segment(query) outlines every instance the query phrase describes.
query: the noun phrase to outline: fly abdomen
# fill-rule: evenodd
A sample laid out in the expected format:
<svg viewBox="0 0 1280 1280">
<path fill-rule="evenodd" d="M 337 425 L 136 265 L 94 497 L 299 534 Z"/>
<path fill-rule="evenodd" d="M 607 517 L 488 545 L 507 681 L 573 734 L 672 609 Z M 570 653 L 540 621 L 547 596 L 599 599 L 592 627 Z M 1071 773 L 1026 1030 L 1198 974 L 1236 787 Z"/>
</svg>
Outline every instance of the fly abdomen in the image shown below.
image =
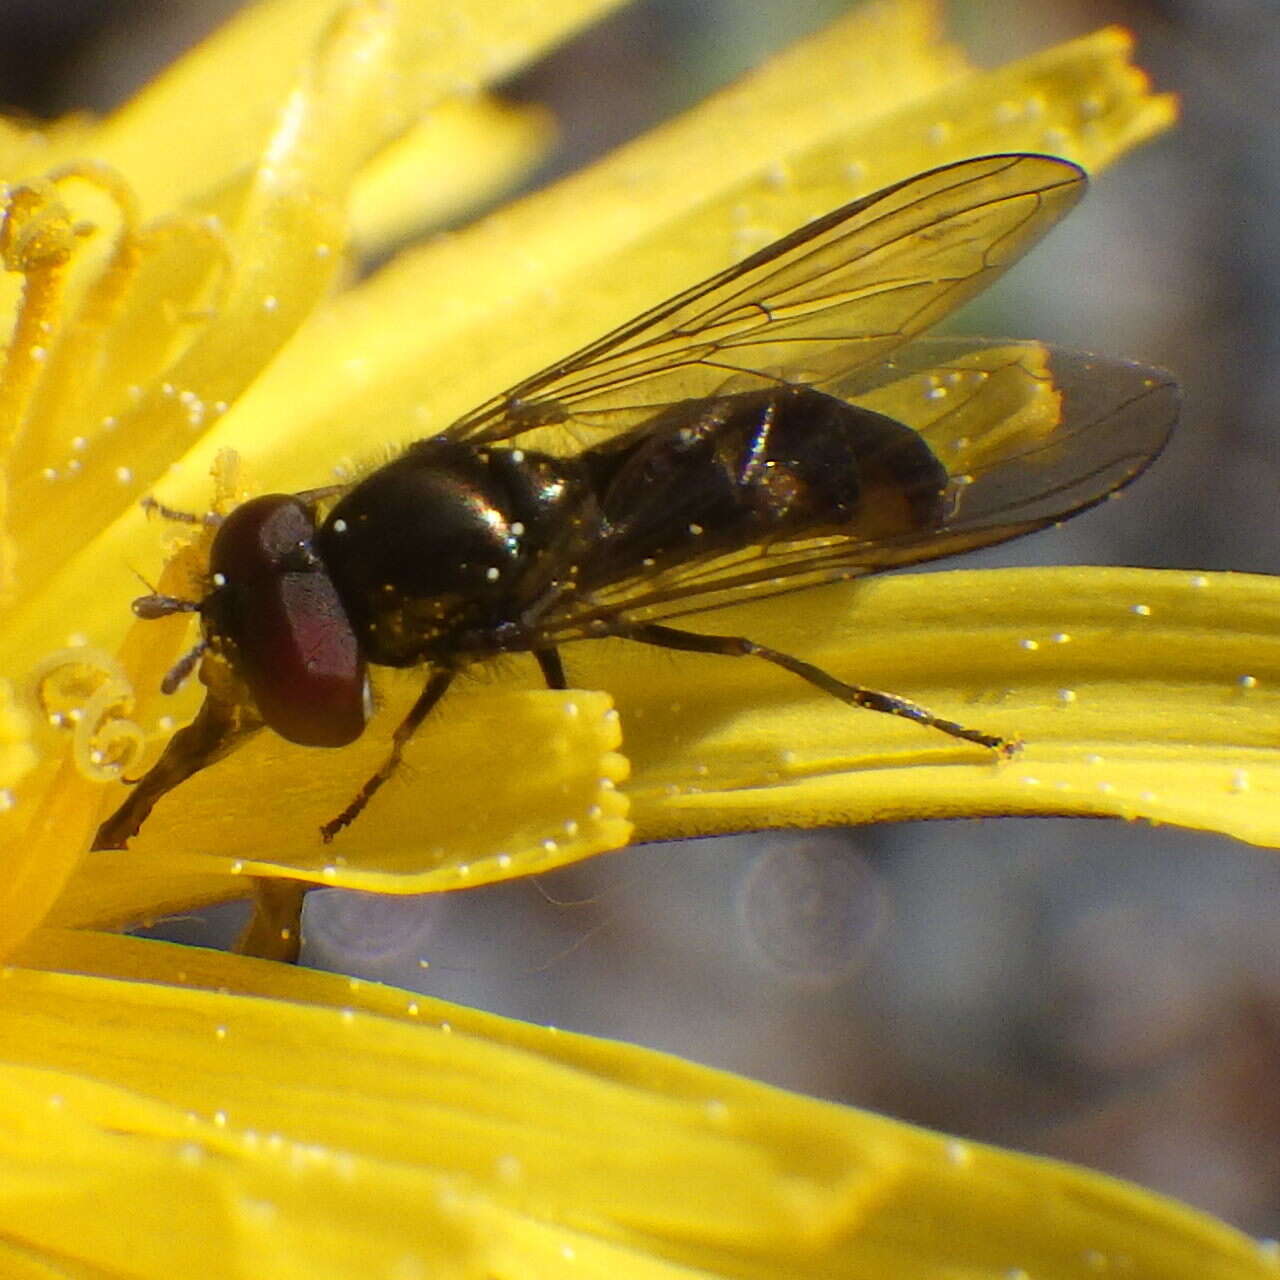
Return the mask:
<svg viewBox="0 0 1280 1280">
<path fill-rule="evenodd" d="M 920 434 L 894 419 L 806 387 L 786 387 L 678 403 L 633 433 L 585 452 L 579 460 L 597 496 L 602 517 L 600 538 L 579 570 L 583 586 L 592 587 L 648 566 L 664 568 L 692 558 L 779 539 L 838 534 L 880 540 L 938 526 L 947 512 L 948 474 Z"/>
</svg>

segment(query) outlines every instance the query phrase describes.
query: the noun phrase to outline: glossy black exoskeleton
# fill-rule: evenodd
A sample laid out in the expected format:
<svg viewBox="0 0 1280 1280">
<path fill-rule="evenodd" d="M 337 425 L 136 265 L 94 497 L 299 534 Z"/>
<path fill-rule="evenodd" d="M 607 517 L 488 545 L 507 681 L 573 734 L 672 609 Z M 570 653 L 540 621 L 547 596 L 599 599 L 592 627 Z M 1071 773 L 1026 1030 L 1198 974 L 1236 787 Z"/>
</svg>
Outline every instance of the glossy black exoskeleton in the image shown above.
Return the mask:
<svg viewBox="0 0 1280 1280">
<path fill-rule="evenodd" d="M 209 589 L 198 601 L 142 596 L 134 610 L 146 618 L 182 610 L 200 613 L 204 638 L 165 681 L 175 687 L 207 647 L 220 651 L 247 691 L 250 709 L 206 704 L 98 833 L 99 847 L 121 847 L 163 793 L 225 753 L 240 734 L 263 725 L 300 744 L 339 747 L 361 735 L 370 709 L 366 665 L 426 668 L 424 690 L 397 730 L 386 762 L 321 833 L 328 840 L 351 821 L 395 770 L 404 746 L 460 670 L 499 653 L 532 652 L 550 687 L 566 687 L 560 645 L 607 634 L 664 647 L 763 658 L 853 705 L 895 714 L 1001 753 L 1014 744 L 934 715 L 904 698 L 854 685 L 750 639 L 674 629 L 666 621 L 722 604 L 918 562 L 1019 536 L 1087 507 L 1134 478 L 1162 447 L 1176 413 L 1176 392 L 1166 375 L 1138 366 L 1048 351 L 1036 344 L 911 340 L 1021 254 L 1081 193 L 1084 175 L 1063 160 L 1028 155 L 984 157 L 928 172 L 826 216 L 521 384 L 349 486 L 256 498 L 230 512 L 212 539 Z M 899 420 L 866 403 L 895 387 L 923 387 Z"/>
</svg>

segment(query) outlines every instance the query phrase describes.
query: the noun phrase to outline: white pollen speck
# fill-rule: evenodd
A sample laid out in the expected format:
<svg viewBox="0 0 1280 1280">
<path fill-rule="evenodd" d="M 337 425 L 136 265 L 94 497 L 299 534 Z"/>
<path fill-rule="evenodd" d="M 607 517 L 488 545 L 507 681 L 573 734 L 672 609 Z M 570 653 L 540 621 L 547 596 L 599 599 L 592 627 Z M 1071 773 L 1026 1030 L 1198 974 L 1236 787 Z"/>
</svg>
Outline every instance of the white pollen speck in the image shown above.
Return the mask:
<svg viewBox="0 0 1280 1280">
<path fill-rule="evenodd" d="M 1255 676 L 1246 674 L 1239 677 L 1237 682 L 1240 688 L 1246 690 L 1251 690 L 1256 688 L 1258 684 L 1258 680 Z"/>
<path fill-rule="evenodd" d="M 213 585 L 218 588 L 224 587 L 227 583 L 226 575 L 220 572 L 216 572 L 212 576 Z"/>
<path fill-rule="evenodd" d="M 339 518 L 334 520 L 331 526 L 332 531 L 339 534 L 344 533 L 348 530 L 348 525 L 345 519 Z"/>
<path fill-rule="evenodd" d="M 126 466 L 118 466 L 115 470 L 114 474 L 117 482 L 125 485 L 130 484 L 133 480 L 133 473 L 132 469 Z"/>
<path fill-rule="evenodd" d="M 511 524 L 510 529 L 512 536 L 518 538 L 523 536 L 526 531 L 525 526 L 521 521 L 516 521 Z"/>
<path fill-rule="evenodd" d="M 266 295 L 263 299 L 262 303 L 263 309 L 269 312 L 275 312 L 279 306 L 279 299 L 274 295 Z"/>
<path fill-rule="evenodd" d="M 1189 584 L 1192 588 L 1201 589 L 1208 586 L 1209 581 L 1207 576 L 1202 574 L 1191 575 L 1189 580 Z"/>
<path fill-rule="evenodd" d="M 783 162 L 776 162 L 767 169 L 763 176 L 765 184 L 774 189 L 784 189 L 791 183 L 791 174 L 789 169 Z"/>
<path fill-rule="evenodd" d="M 1248 772 L 1243 769 L 1233 770 L 1228 790 L 1233 794 L 1242 794 L 1250 790 L 1250 781 Z"/>
<path fill-rule="evenodd" d="M 1146 617 L 1151 616 L 1151 607 L 1145 604 L 1135 604 L 1130 607 L 1130 612 L 1137 616 Z"/>
<path fill-rule="evenodd" d="M 488 582 L 496 582 L 500 577 L 500 570 L 496 567 L 490 567 L 486 570 L 485 577 Z"/>
<path fill-rule="evenodd" d="M 511 450 L 511 460 L 513 463 L 518 465 L 524 461 L 525 457 L 524 451 L 520 449 Z"/>
<path fill-rule="evenodd" d="M 1069 704 L 1074 703 L 1077 699 L 1076 691 L 1068 688 L 1063 688 L 1058 690 L 1057 696 L 1059 701 L 1064 704 Z"/>
<path fill-rule="evenodd" d="M 1039 649 L 1039 642 L 1033 639 L 1024 639 L 1019 642 L 1019 647 L 1026 651 L 1032 652 Z"/>
<path fill-rule="evenodd" d="M 704 531 L 704 527 L 697 523 L 690 523 L 688 527 L 688 532 L 695 536 L 701 535 Z"/>
</svg>

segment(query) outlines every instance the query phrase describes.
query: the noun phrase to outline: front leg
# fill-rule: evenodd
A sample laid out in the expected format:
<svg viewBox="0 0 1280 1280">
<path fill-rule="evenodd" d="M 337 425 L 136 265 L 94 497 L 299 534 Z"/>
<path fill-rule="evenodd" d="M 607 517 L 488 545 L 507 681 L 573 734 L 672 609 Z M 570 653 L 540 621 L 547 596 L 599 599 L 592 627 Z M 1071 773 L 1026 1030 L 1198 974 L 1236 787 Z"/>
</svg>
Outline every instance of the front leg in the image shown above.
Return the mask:
<svg viewBox="0 0 1280 1280">
<path fill-rule="evenodd" d="M 350 803 L 333 819 L 321 826 L 320 831 L 323 842 L 329 844 L 337 833 L 349 825 L 362 811 L 376 792 L 390 779 L 400 764 L 404 749 L 425 718 L 445 694 L 457 673 L 451 669 L 433 671 L 423 690 L 393 735 L 392 748 L 383 764 L 364 784 Z"/>
<path fill-rule="evenodd" d="M 554 690 L 566 690 L 568 686 L 562 662 L 557 649 L 552 648 L 534 650 L 534 655 L 539 665 L 548 688 Z"/>
<path fill-rule="evenodd" d="M 248 737 L 263 727 L 261 721 L 241 703 L 222 699 L 209 692 L 194 720 L 171 737 L 160 757 L 142 777 L 132 784 L 133 789 L 117 810 L 100 825 L 92 846 L 94 850 L 117 850 L 126 848 L 130 838 L 136 835 L 158 801 L 185 780 L 221 759 Z"/>
</svg>

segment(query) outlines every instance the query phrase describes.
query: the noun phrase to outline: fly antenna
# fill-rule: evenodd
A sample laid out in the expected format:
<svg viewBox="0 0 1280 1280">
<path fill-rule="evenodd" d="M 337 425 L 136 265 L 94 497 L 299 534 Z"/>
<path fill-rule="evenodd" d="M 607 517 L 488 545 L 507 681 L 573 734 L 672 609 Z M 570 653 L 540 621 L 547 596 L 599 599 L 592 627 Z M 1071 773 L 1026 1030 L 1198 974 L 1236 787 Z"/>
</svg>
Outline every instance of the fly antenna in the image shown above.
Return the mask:
<svg viewBox="0 0 1280 1280">
<path fill-rule="evenodd" d="M 161 683 L 161 692 L 167 695 L 173 694 L 189 677 L 200 659 L 209 647 L 207 641 L 202 639 L 177 661 L 166 674 Z"/>
<path fill-rule="evenodd" d="M 179 523 L 216 527 L 222 523 L 222 516 L 215 512 L 209 512 L 202 515 L 170 508 L 149 495 L 140 500 L 143 510 L 149 514 L 153 512 L 168 520 Z"/>
<path fill-rule="evenodd" d="M 199 612 L 200 602 L 157 593 L 151 593 L 134 599 L 131 606 L 133 612 L 139 619 L 152 620 L 182 612 Z"/>
<path fill-rule="evenodd" d="M 139 619 L 152 620 L 178 613 L 200 612 L 200 602 L 157 593 L 152 593 L 136 598 L 132 603 L 132 610 Z M 171 694 L 188 678 L 208 646 L 207 641 L 203 639 L 177 661 L 164 677 L 161 686 L 162 693 Z"/>
</svg>

